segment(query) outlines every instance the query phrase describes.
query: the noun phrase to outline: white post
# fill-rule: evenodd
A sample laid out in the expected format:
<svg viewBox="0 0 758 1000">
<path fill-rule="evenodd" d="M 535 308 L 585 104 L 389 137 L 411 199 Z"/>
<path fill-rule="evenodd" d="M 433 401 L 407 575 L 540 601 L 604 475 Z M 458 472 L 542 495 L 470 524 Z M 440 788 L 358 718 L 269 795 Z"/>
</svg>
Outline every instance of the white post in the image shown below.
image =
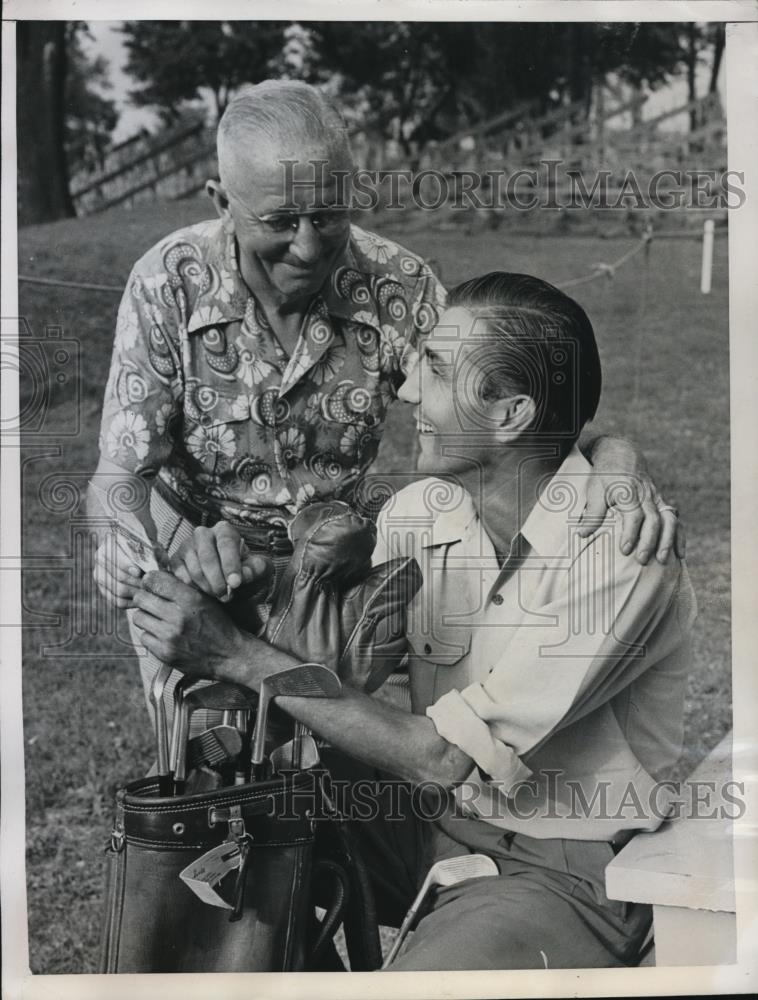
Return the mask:
<svg viewBox="0 0 758 1000">
<path fill-rule="evenodd" d="M 701 294 L 709 294 L 711 291 L 714 236 L 714 231 L 715 225 L 713 220 L 707 220 L 704 225 L 703 245 L 700 288 Z"/>
</svg>

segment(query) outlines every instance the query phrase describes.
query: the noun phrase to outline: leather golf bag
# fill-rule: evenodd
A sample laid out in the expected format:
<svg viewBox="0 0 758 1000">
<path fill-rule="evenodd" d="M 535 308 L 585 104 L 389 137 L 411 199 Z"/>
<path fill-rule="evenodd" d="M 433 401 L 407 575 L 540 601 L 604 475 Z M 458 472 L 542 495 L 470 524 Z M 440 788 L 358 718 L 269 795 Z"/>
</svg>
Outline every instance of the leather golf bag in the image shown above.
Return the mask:
<svg viewBox="0 0 758 1000">
<path fill-rule="evenodd" d="M 331 938 L 343 922 L 351 969 L 364 971 L 380 967 L 381 952 L 370 884 L 347 824 L 329 802 L 326 771 L 316 768 L 276 772 L 272 778 L 171 797 L 160 794 L 162 785 L 156 777 L 134 781 L 119 793 L 110 849 L 101 966 L 103 972 L 200 972 L 305 971 L 339 967 Z M 372 568 L 371 557 L 376 538 L 374 526 L 343 503 L 315 503 L 300 513 L 290 526 L 294 552 L 272 595 L 270 615 L 261 633 L 267 641 L 345 683 L 372 693 L 402 663 L 406 653 L 405 607 L 421 585 L 421 575 L 414 559 L 396 559 Z M 320 923 L 315 917 L 315 903 L 327 911 Z M 251 618 L 248 630 L 259 630 Z"/>
<path fill-rule="evenodd" d="M 369 882 L 346 825 L 324 794 L 325 772 L 315 771 L 285 772 L 265 781 L 174 798 L 159 797 L 157 778 L 135 780 L 118 793 L 116 817 L 108 850 L 108 868 L 100 969 L 102 973 L 293 971 L 318 970 L 325 954 L 333 954 L 332 937 L 343 920 L 352 970 L 373 970 L 381 964 L 379 934 Z M 228 878 L 227 909 L 201 900 L 178 874 L 212 849 L 225 847 L 242 850 L 244 861 Z M 320 922 L 315 919 L 315 902 L 327 911 Z"/>
</svg>

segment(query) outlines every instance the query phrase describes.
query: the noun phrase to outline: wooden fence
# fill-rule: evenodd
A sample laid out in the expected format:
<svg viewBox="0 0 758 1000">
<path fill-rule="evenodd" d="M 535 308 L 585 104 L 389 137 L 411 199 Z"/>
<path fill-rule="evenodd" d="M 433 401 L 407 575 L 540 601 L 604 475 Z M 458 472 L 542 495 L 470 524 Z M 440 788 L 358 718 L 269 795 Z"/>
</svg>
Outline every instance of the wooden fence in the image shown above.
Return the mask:
<svg viewBox="0 0 758 1000">
<path fill-rule="evenodd" d="M 201 189 L 206 179 L 216 174 L 215 132 L 206 128 L 204 122 L 199 121 L 157 137 L 144 130 L 109 151 L 102 169 L 93 176 L 78 178 L 72 194 L 78 214 L 92 214 L 124 203 L 133 204 L 141 200 L 158 197 L 174 199 L 185 197 Z"/>
<path fill-rule="evenodd" d="M 585 102 L 566 103 L 539 114 L 536 102 L 525 102 L 417 151 L 413 164 L 418 170 L 433 169 L 451 177 L 462 170 L 499 170 L 507 172 L 539 167 L 542 160 L 551 159 L 561 163 L 551 174 L 551 184 L 566 184 L 567 169 L 591 176 L 600 170 L 611 170 L 619 185 L 631 170 L 641 183 L 661 169 L 726 170 L 726 123 L 717 94 L 707 96 L 644 119 L 645 99 L 638 95 L 607 108 L 602 100 L 589 112 Z M 92 214 L 120 204 L 131 204 L 151 198 L 181 199 L 201 190 L 207 178 L 216 174 L 215 133 L 200 120 L 159 136 L 143 130 L 109 150 L 95 173 L 76 179 L 72 195 L 79 214 Z M 387 144 L 377 146 L 377 136 L 369 136 L 370 151 L 359 156 L 359 162 L 367 156 L 376 165 L 390 167 L 409 166 L 393 156 Z M 678 114 L 700 124 L 693 130 L 677 133 L 659 127 Z M 618 119 L 631 118 L 631 127 Z"/>
</svg>

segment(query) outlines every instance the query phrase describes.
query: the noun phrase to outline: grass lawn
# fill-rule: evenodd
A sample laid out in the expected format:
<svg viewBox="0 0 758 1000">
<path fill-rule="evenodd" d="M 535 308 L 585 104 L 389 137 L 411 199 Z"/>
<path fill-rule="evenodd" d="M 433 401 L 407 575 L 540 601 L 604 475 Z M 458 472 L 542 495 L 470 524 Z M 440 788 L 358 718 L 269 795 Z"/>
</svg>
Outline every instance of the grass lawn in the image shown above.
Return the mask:
<svg viewBox="0 0 758 1000">
<path fill-rule="evenodd" d="M 20 312 L 29 323 L 31 360 L 41 338 L 62 337 L 68 357 L 58 359 L 64 381 L 49 386 L 49 408 L 39 433 L 27 434 L 23 453 L 25 657 L 24 686 L 27 847 L 31 967 L 40 974 L 96 971 L 105 847 L 115 787 L 147 770 L 153 748 L 135 662 L 127 642 L 125 621 L 94 602 L 88 567 L 83 503 L 86 481 L 95 466 L 99 413 L 109 361 L 118 295 L 20 284 Z M 688 535 L 688 562 L 700 607 L 687 703 L 686 748 L 679 775 L 687 774 L 730 727 L 729 405 L 726 240 L 716 240 L 712 295 L 699 295 L 700 244 L 694 240 L 653 242 L 647 263 L 640 254 L 612 278 L 582 286 L 573 293 L 587 310 L 597 331 L 604 367 L 604 395 L 595 426 L 633 438 L 644 451 L 663 494 L 681 508 Z M 205 200 L 155 205 L 21 230 L 19 241 L 20 274 L 122 285 L 135 259 L 156 240 L 183 224 L 209 216 Z M 557 282 L 587 273 L 595 262 L 616 260 L 635 242 L 631 235 L 604 239 L 574 234 L 526 236 L 519 218 L 519 235 L 509 235 L 508 225 L 474 235 L 459 229 L 414 228 L 412 235 L 386 224 L 381 230 L 436 261 L 446 284 L 496 268 L 533 273 Z M 382 469 L 407 469 L 414 434 L 405 408 L 397 406 L 379 455 Z M 41 414 L 40 386 L 22 386 L 28 414 Z"/>
</svg>

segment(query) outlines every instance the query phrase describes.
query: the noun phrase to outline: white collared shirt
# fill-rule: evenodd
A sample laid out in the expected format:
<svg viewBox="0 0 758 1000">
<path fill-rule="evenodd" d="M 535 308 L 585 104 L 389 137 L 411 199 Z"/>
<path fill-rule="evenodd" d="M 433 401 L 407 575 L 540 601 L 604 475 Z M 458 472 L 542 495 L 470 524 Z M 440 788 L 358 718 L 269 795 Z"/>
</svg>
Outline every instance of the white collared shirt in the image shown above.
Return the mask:
<svg viewBox="0 0 758 1000">
<path fill-rule="evenodd" d="M 672 790 L 655 784 L 664 780 L 681 753 L 684 695 L 695 601 L 685 566 L 672 556 L 664 567 L 654 561 L 645 566 L 619 551 L 620 520 L 612 511 L 590 540 L 576 534 L 592 468 L 575 446 L 527 514 L 501 569 L 471 497 L 463 489 L 433 478 L 414 483 L 391 498 L 380 515 L 376 563 L 396 555 L 415 555 L 424 575 L 424 585 L 409 609 L 410 671 L 413 711 L 430 717 L 441 736 L 467 753 L 478 766 L 456 794 L 465 811 L 500 826 L 537 837 L 610 840 L 623 830 L 656 828 L 667 811 Z"/>
</svg>

